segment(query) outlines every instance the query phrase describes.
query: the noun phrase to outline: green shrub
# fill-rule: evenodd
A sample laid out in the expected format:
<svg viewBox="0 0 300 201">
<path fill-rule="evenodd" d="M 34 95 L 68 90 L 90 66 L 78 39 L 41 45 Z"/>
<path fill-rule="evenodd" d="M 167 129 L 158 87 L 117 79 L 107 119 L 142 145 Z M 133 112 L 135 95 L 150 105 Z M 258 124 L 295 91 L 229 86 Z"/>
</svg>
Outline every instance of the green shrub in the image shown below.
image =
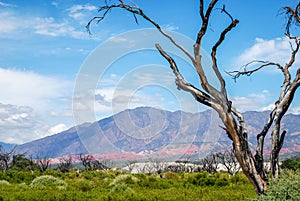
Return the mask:
<svg viewBox="0 0 300 201">
<path fill-rule="evenodd" d="M 51 175 L 44 175 L 36 178 L 31 182 L 30 187 L 37 188 L 43 188 L 48 187 L 53 188 L 51 187 L 56 187 L 60 189 L 65 189 L 63 188 L 67 187 L 67 183 L 65 182 L 61 179 L 55 177 Z"/>
<path fill-rule="evenodd" d="M 273 201 L 282 200 L 299 201 L 300 199 L 300 190 L 299 192 L 300 186 L 300 172 L 296 172 L 288 170 L 290 171 L 283 171 L 281 175 L 281 178 L 275 181 L 271 181 L 269 186 L 265 195 L 261 195 L 260 197 L 255 200 L 259 201 L 264 201 L 275 200 Z"/>
<path fill-rule="evenodd" d="M 50 175 L 55 177 L 58 178 L 64 179 L 68 173 L 63 173 L 59 171 L 52 169 L 48 169 L 42 173 L 44 174 L 42 175 Z"/>
<path fill-rule="evenodd" d="M 86 192 L 92 190 L 96 186 L 94 182 L 93 181 L 89 181 L 84 179 L 79 179 L 81 180 L 78 180 L 72 183 L 72 185 L 74 185 L 76 189 L 80 190 L 81 191 Z"/>
<path fill-rule="evenodd" d="M 101 171 L 84 171 L 83 173 L 82 171 L 82 175 L 85 179 L 89 180 L 96 179 L 101 179 L 105 178 L 105 176 L 103 172 Z"/>
<path fill-rule="evenodd" d="M 120 183 L 120 184 L 113 185 L 115 186 L 110 190 L 109 195 L 111 198 L 112 196 L 114 200 L 128 200 L 129 197 L 133 197 L 135 194 L 135 192 L 129 187 L 125 184 L 124 183 Z"/>
<path fill-rule="evenodd" d="M 110 186 L 115 185 L 121 182 L 127 183 L 127 184 L 131 183 L 135 183 L 138 182 L 138 179 L 132 175 L 128 174 L 123 174 L 125 175 L 120 175 L 115 178 L 109 185 Z"/>
<path fill-rule="evenodd" d="M 38 172 L 24 171 L 12 170 L 8 170 L 10 171 L 2 172 L 1 172 L 0 176 L 0 180 L 5 180 L 10 182 L 11 183 L 25 183 L 30 184 L 35 177 L 39 175 L 39 173 Z"/>
<path fill-rule="evenodd" d="M 241 185 L 249 183 L 249 181 L 244 174 L 238 174 L 234 175 L 229 178 L 229 182 L 232 184 L 237 185 L 237 184 L 241 184 Z"/>
<path fill-rule="evenodd" d="M 171 172 L 166 172 L 163 174 L 163 178 L 168 179 L 175 179 L 176 180 L 180 179 L 180 177 L 177 173 Z"/>
<path fill-rule="evenodd" d="M 214 186 L 216 182 L 216 178 L 217 179 L 215 175 L 209 175 L 209 173 L 205 172 L 201 172 L 199 173 L 195 174 L 197 175 L 191 175 L 193 176 L 189 178 L 188 181 L 193 184 L 199 186 Z"/>
<path fill-rule="evenodd" d="M 286 169 L 295 170 L 293 171 L 300 170 L 300 160 L 294 159 L 290 158 L 292 159 L 287 159 L 282 162 L 281 167 L 281 168 Z"/>
<path fill-rule="evenodd" d="M 0 186 L 3 186 L 10 185 L 10 183 L 8 181 L 4 180 L 0 180 Z"/>
<path fill-rule="evenodd" d="M 229 185 L 229 183 L 228 179 L 224 178 L 220 178 L 216 180 L 215 185 L 219 187 L 221 187 Z"/>
</svg>

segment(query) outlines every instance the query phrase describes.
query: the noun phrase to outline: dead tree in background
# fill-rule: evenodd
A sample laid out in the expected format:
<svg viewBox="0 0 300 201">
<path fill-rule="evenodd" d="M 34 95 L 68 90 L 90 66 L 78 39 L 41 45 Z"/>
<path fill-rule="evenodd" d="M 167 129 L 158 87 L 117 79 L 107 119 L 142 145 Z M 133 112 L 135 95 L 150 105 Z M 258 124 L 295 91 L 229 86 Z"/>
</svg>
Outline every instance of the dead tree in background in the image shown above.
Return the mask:
<svg viewBox="0 0 300 201">
<path fill-rule="evenodd" d="M 83 167 L 84 165 L 85 170 L 92 170 L 93 168 L 93 167 L 92 163 L 94 159 L 92 155 L 84 155 L 80 154 L 80 159 L 82 163 Z"/>
<path fill-rule="evenodd" d="M 126 164 L 128 168 L 128 170 L 131 174 L 134 169 L 135 169 L 137 162 L 136 160 L 129 160 Z"/>
<path fill-rule="evenodd" d="M 60 159 L 60 164 L 59 162 L 57 169 L 58 167 L 58 170 L 64 173 L 69 172 L 72 168 L 72 157 L 70 156 L 66 157 L 64 157 Z"/>
<path fill-rule="evenodd" d="M 211 49 L 212 68 L 220 84 L 220 90 L 213 86 L 207 79 L 207 73 L 202 66 L 201 55 L 201 45 L 205 35 L 207 35 L 207 30 L 212 12 L 216 6 L 218 0 L 210 0 L 207 8 L 204 8 L 204 0 L 199 0 L 199 16 L 202 22 L 201 26 L 197 34 L 193 47 L 194 52 L 191 53 L 176 41 L 172 36 L 162 29 L 160 25 L 147 15 L 143 11 L 140 7 L 132 3 L 128 4 L 122 0 L 114 1 L 105 1 L 105 5 L 99 8 L 100 15 L 91 19 L 87 25 L 89 32 L 92 21 L 101 22 L 112 9 L 122 9 L 127 11 L 132 14 L 136 22 L 138 22 L 138 16 L 142 18 L 150 23 L 177 48 L 183 52 L 190 60 L 195 68 L 200 79 L 201 88 L 197 87 L 186 81 L 180 72 L 175 61 L 159 44 L 154 44 L 160 53 L 168 62 L 176 78 L 175 82 L 178 88 L 192 94 L 197 101 L 215 110 L 218 114 L 224 125 L 227 134 L 233 143 L 234 153 L 244 173 L 251 182 L 255 188 L 257 193 L 260 194 L 264 192 L 267 186 L 267 178 L 263 168 L 263 161 L 262 150 L 266 133 L 265 130 L 268 130 L 273 121 L 275 128 L 272 133 L 272 152 L 271 154 L 272 172 L 274 176 L 278 173 L 278 154 L 281 148 L 286 131 L 279 135 L 281 119 L 289 107 L 293 99 L 294 94 L 300 83 L 300 70 L 299 68 L 292 82 L 289 70 L 293 63 L 299 48 L 299 39 L 296 37 L 290 37 L 296 44 L 292 51 L 292 56 L 289 63 L 286 66 L 274 65 L 280 68 L 285 76 L 285 80 L 283 84 L 279 100 L 275 103 L 275 109 L 271 112 L 270 117 L 263 131 L 257 136 L 258 142 L 256 157 L 252 156 L 248 141 L 248 134 L 242 113 L 237 110 L 232 102 L 228 98 L 225 82 L 219 69 L 216 55 L 218 49 L 223 42 L 228 33 L 240 22 L 235 19 L 225 10 L 225 6 L 220 10 L 230 19 L 230 23 L 220 32 L 219 37 Z M 286 9 L 289 15 L 298 22 L 298 6 L 295 12 L 293 9 Z M 263 65 L 252 72 L 253 73 L 267 65 Z M 237 77 L 243 73 L 236 72 Z"/>
<path fill-rule="evenodd" d="M 44 172 L 48 169 L 50 168 L 50 159 L 49 159 L 46 157 L 41 158 L 38 156 L 35 162 L 36 167 L 40 170 L 38 171 Z"/>
<path fill-rule="evenodd" d="M 238 162 L 234 154 L 234 153 L 233 149 L 229 149 L 231 150 L 226 150 L 226 151 L 222 153 L 223 152 L 216 153 L 217 159 L 219 164 L 220 163 L 224 167 L 229 175 L 234 175 L 239 172 L 241 168 L 240 167 Z"/>
<path fill-rule="evenodd" d="M 10 164 L 12 159 L 14 155 L 14 153 L 16 146 L 9 151 L 6 151 L 0 144 L 0 171 L 6 171 L 10 168 Z"/>
<path fill-rule="evenodd" d="M 207 156 L 200 161 L 201 166 L 202 166 L 201 168 L 202 170 L 207 172 L 211 174 L 213 174 L 217 172 L 218 168 L 218 155 L 216 154 L 211 154 Z"/>
</svg>

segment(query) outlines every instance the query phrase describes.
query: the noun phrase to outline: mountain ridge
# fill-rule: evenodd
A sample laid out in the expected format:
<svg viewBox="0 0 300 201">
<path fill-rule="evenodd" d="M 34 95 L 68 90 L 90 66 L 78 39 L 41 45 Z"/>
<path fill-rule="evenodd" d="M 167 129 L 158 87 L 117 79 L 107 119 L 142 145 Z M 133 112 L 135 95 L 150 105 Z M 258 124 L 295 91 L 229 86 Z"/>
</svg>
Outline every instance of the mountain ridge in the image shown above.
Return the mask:
<svg viewBox="0 0 300 201">
<path fill-rule="evenodd" d="M 181 154 L 198 154 L 223 150 L 229 147 L 231 143 L 225 133 L 219 128 L 220 122 L 217 116 L 213 116 L 212 110 L 207 110 L 202 112 L 194 113 L 179 111 L 170 111 L 148 107 L 141 107 L 133 109 L 128 109 L 116 114 L 97 121 L 92 123 L 85 123 L 62 132 L 23 144 L 17 146 L 17 151 L 31 155 L 42 157 L 46 156 L 51 158 L 60 157 L 66 155 L 74 155 L 91 153 L 102 154 L 102 155 L 116 153 L 132 153 L 136 155 L 140 155 L 144 153 L 156 153 L 156 155 Z M 290 153 L 294 151 L 300 151 L 300 115 L 286 114 L 282 121 L 282 127 L 288 130 L 284 145 L 282 149 L 283 153 Z M 251 148 L 254 149 L 254 144 L 256 144 L 256 135 L 264 125 L 260 123 L 267 120 L 269 113 L 265 112 L 248 111 L 243 114 L 248 125 L 249 140 Z M 268 141 L 269 135 L 266 139 L 266 153 L 271 145 Z"/>
</svg>

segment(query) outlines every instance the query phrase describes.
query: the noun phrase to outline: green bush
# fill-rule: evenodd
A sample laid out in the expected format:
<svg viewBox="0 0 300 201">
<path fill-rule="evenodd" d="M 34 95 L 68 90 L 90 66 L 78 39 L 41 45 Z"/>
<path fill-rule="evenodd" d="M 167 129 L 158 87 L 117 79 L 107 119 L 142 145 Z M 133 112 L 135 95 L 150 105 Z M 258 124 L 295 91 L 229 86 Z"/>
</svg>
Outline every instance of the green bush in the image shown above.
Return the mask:
<svg viewBox="0 0 300 201">
<path fill-rule="evenodd" d="M 243 185 L 249 183 L 249 181 L 244 174 L 237 174 L 235 175 L 234 175 L 229 178 L 229 182 L 232 184 L 236 185 L 238 184 Z"/>
<path fill-rule="evenodd" d="M 92 190 L 96 186 L 94 182 L 93 181 L 89 181 L 84 179 L 79 179 L 81 180 L 78 180 L 74 182 L 72 182 L 72 185 L 77 189 L 81 191 L 86 192 Z"/>
<path fill-rule="evenodd" d="M 195 185 L 200 186 L 214 186 L 216 182 L 216 178 L 217 179 L 215 175 L 209 175 L 209 173 L 205 172 L 199 172 L 201 173 L 197 173 L 196 175 L 189 178 L 188 181 Z"/>
<path fill-rule="evenodd" d="M 67 187 L 67 183 L 65 182 L 61 179 L 55 177 L 51 175 L 45 175 L 38 177 L 33 180 L 30 185 L 30 187 L 37 188 L 43 188 L 48 187 L 53 188 L 51 187 L 56 187 L 60 189 L 65 189 L 63 188 Z"/>
<path fill-rule="evenodd" d="M 294 159 L 290 158 L 291 159 L 287 159 L 282 162 L 281 167 L 281 168 L 286 169 L 295 170 L 293 171 L 300 170 L 300 159 L 296 160 L 298 159 Z"/>
<path fill-rule="evenodd" d="M 39 175 L 39 173 L 37 172 L 25 171 L 9 170 L 10 171 L 2 172 L 0 174 L 0 180 L 5 180 L 10 182 L 11 183 L 25 183 L 30 184 L 35 177 Z"/>
<path fill-rule="evenodd" d="M 282 200 L 299 201 L 300 199 L 300 190 L 299 192 L 300 186 L 300 173 L 289 170 L 285 171 L 282 171 L 281 178 L 275 181 L 271 181 L 265 195 L 262 195 L 258 198 L 254 200 L 260 201 L 264 201 L 275 200 L 273 201 Z"/>
<path fill-rule="evenodd" d="M 180 177 L 177 173 L 171 172 L 166 172 L 163 174 L 163 178 L 168 179 L 175 179 L 176 180 L 180 179 Z"/>
<path fill-rule="evenodd" d="M 0 180 L 0 186 L 10 185 L 10 183 L 8 181 L 4 180 Z"/>
<path fill-rule="evenodd" d="M 122 175 L 120 175 L 115 178 L 109 185 L 110 186 L 115 185 L 121 182 L 127 183 L 127 184 L 131 183 L 135 183 L 138 182 L 138 179 L 132 175 L 126 174 Z"/>
<path fill-rule="evenodd" d="M 120 183 L 120 184 L 113 185 L 115 186 L 110 190 L 109 195 L 111 197 L 113 197 L 113 200 L 127 200 L 131 197 L 133 197 L 135 196 L 135 192 L 129 187 L 125 184 L 124 183 Z"/>
<path fill-rule="evenodd" d="M 85 179 L 90 180 L 97 178 L 97 179 L 101 179 L 105 178 L 105 174 L 101 171 L 84 171 L 83 173 L 82 171 L 82 175 Z"/>
<path fill-rule="evenodd" d="M 221 187 L 229 185 L 229 181 L 225 178 L 219 178 L 221 179 L 217 179 L 215 183 L 216 186 Z"/>
</svg>

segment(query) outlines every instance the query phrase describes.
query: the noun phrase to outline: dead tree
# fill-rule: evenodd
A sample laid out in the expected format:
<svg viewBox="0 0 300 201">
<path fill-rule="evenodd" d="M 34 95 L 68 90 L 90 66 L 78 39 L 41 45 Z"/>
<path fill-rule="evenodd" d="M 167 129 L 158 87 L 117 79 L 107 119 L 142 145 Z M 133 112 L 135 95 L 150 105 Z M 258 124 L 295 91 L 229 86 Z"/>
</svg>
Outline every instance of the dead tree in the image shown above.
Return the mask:
<svg viewBox="0 0 300 201">
<path fill-rule="evenodd" d="M 249 62 L 249 63 L 243 66 L 243 71 L 234 71 L 229 73 L 235 80 L 241 76 L 245 75 L 249 76 L 263 68 L 274 67 L 278 69 L 283 75 L 283 79 L 281 89 L 278 98 L 274 104 L 274 109 L 270 112 L 269 117 L 262 130 L 257 136 L 257 145 L 255 157 L 256 163 L 256 167 L 261 176 L 266 179 L 264 168 L 263 153 L 264 141 L 266 136 L 269 131 L 271 131 L 272 142 L 272 146 L 270 156 L 270 170 L 273 178 L 278 178 L 279 174 L 279 153 L 283 145 L 284 139 L 287 132 L 286 130 L 281 131 L 281 120 L 289 108 L 293 100 L 296 91 L 300 85 L 300 68 L 294 67 L 297 54 L 298 54 L 300 45 L 300 38 L 297 36 L 293 36 L 290 31 L 292 25 L 299 26 L 300 22 L 300 1 L 294 10 L 290 7 L 286 7 L 282 8 L 284 14 L 286 14 L 288 20 L 287 21 L 285 34 L 290 42 L 291 54 L 290 56 L 284 65 L 274 62 L 257 60 Z M 293 67 L 296 68 L 296 72 L 294 76 L 292 76 L 291 71 Z M 271 128 L 272 124 L 274 126 Z"/>
<path fill-rule="evenodd" d="M 137 162 L 136 160 L 129 160 L 126 164 L 128 168 L 128 170 L 130 173 L 135 169 Z"/>
<path fill-rule="evenodd" d="M 85 170 L 92 170 L 93 168 L 93 164 L 91 163 L 95 160 L 94 159 L 92 155 L 84 155 L 80 154 L 80 159 L 82 163 L 83 167 L 84 165 Z"/>
<path fill-rule="evenodd" d="M 6 171 L 10 168 L 10 164 L 12 159 L 14 155 L 14 153 L 16 146 L 9 151 L 6 151 L 0 144 L 0 170 L 2 171 Z"/>
<path fill-rule="evenodd" d="M 35 162 L 36 167 L 38 168 L 40 172 L 45 172 L 48 168 L 49 170 L 50 164 L 50 159 L 46 158 L 48 157 L 42 157 L 44 158 L 37 157 L 36 161 Z"/>
<path fill-rule="evenodd" d="M 211 154 L 207 156 L 200 161 L 201 166 L 202 166 L 201 168 L 202 170 L 207 172 L 211 174 L 213 174 L 217 172 L 218 168 L 218 158 L 217 154 Z"/>
<path fill-rule="evenodd" d="M 59 171 L 63 172 L 64 173 L 69 172 L 71 170 L 72 166 L 72 157 L 70 156 L 66 157 L 64 157 L 60 159 L 60 162 L 57 167 Z"/>
<path fill-rule="evenodd" d="M 226 152 L 222 152 L 216 153 L 217 159 L 220 164 L 224 166 L 226 170 L 229 175 L 234 175 L 240 171 L 240 167 L 238 162 L 236 158 L 232 149 L 228 150 L 224 151 Z"/>
<path fill-rule="evenodd" d="M 290 37 L 296 44 L 292 51 L 292 55 L 290 61 L 286 66 L 274 65 L 281 69 L 285 77 L 279 100 L 276 103 L 275 109 L 271 112 L 270 117 L 263 130 L 257 137 L 258 141 L 256 156 L 252 155 L 248 141 L 248 134 L 242 113 L 237 110 L 232 102 L 228 98 L 225 82 L 219 68 L 216 55 L 219 47 L 224 42 L 225 38 L 239 22 L 238 20 L 233 18 L 227 11 L 224 5 L 220 10 L 230 19 L 230 23 L 220 32 L 219 37 L 211 48 L 211 52 L 212 69 L 218 80 L 220 85 L 219 89 L 213 86 L 207 78 L 207 73 L 202 66 L 201 53 L 201 45 L 205 35 L 207 35 L 207 30 L 212 12 L 216 6 L 218 0 L 211 0 L 205 9 L 204 0 L 199 0 L 200 4 L 199 9 L 199 16 L 202 22 L 193 46 L 193 53 L 191 53 L 184 47 L 177 42 L 172 36 L 162 29 L 160 25 L 154 20 L 144 13 L 142 9 L 133 3 L 128 4 L 121 0 L 114 1 L 105 1 L 105 5 L 101 6 L 98 10 L 100 14 L 89 21 L 86 28 L 90 30 L 91 23 L 95 21 L 100 22 L 109 14 L 112 9 L 122 9 L 132 14 L 137 23 L 139 16 L 150 23 L 177 48 L 183 52 L 190 60 L 194 67 L 200 79 L 201 88 L 197 87 L 186 81 L 178 69 L 176 61 L 158 44 L 155 45 L 160 54 L 167 60 L 176 78 L 175 82 L 178 88 L 192 94 L 197 101 L 215 110 L 224 124 L 224 128 L 228 136 L 232 140 L 234 153 L 244 173 L 251 182 L 255 188 L 257 193 L 260 194 L 264 192 L 267 186 L 267 177 L 262 167 L 263 163 L 262 150 L 264 142 L 264 138 L 273 121 L 274 123 L 274 128 L 272 132 L 272 152 L 271 156 L 272 170 L 274 176 L 278 171 L 278 154 L 282 145 L 286 132 L 279 134 L 281 119 L 289 107 L 293 99 L 296 90 L 300 84 L 300 70 L 299 68 L 292 82 L 289 70 L 293 63 L 299 48 L 299 41 L 298 37 Z M 292 20 L 298 22 L 299 10 L 297 6 L 297 11 L 290 9 L 286 9 L 287 14 L 291 16 Z M 252 71 L 255 72 L 269 64 Z M 237 73 L 237 77 L 242 74 Z"/>
</svg>

